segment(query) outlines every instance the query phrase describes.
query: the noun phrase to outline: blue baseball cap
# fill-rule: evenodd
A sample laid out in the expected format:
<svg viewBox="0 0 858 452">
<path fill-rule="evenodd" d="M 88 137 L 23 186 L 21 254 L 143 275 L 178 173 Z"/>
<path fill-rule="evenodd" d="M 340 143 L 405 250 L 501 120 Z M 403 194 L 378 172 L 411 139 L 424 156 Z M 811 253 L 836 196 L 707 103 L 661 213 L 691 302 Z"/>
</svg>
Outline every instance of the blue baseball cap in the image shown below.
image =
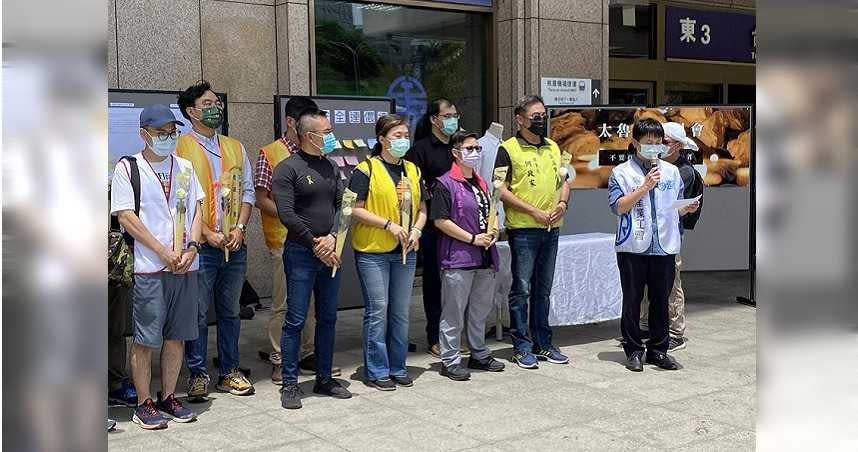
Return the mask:
<svg viewBox="0 0 858 452">
<path fill-rule="evenodd" d="M 160 128 L 170 122 L 173 122 L 184 127 L 184 123 L 176 119 L 173 113 L 166 105 L 160 104 L 154 104 L 144 108 L 140 115 L 140 128 L 147 126 L 151 126 L 156 128 Z"/>
</svg>

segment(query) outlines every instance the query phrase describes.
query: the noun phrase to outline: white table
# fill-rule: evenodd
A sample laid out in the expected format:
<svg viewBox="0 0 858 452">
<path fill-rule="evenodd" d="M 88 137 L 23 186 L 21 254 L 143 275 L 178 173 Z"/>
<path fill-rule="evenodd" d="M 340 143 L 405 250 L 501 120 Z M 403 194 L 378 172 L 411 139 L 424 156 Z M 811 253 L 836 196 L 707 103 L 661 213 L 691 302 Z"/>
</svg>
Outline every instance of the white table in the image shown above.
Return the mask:
<svg viewBox="0 0 858 452">
<path fill-rule="evenodd" d="M 615 238 L 613 234 L 599 233 L 567 235 L 560 237 L 550 300 L 549 324 L 555 326 L 585 324 L 615 319 L 621 316 L 622 293 L 614 244 Z M 510 250 L 508 242 L 497 242 L 500 264 L 496 280 L 496 289 L 495 300 L 498 316 L 498 324 L 501 324 L 502 311 L 505 306 L 508 310 L 508 297 L 512 282 L 510 263 Z"/>
</svg>

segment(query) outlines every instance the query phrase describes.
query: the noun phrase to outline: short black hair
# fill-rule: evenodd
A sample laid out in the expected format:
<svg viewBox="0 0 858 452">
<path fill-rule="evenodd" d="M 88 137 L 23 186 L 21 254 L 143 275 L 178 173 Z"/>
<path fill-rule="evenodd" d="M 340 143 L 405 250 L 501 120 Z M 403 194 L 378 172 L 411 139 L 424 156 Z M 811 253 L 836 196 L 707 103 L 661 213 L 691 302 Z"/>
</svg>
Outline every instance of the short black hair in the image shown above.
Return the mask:
<svg viewBox="0 0 858 452">
<path fill-rule="evenodd" d="M 479 137 L 476 133 L 463 130 L 459 130 L 452 135 L 450 139 L 449 144 L 451 148 L 457 148 L 463 144 L 466 139 L 473 138 L 477 139 Z"/>
<path fill-rule="evenodd" d="M 293 96 L 285 103 L 285 117 L 293 118 L 297 122 L 303 110 L 314 109 L 318 110 L 318 105 L 310 98 L 303 96 Z"/>
<path fill-rule="evenodd" d="M 539 103 L 545 105 L 543 100 L 540 96 L 536 95 L 528 95 L 519 99 L 514 111 L 515 115 L 525 116 L 526 113 L 530 106 Z"/>
<path fill-rule="evenodd" d="M 639 142 L 642 137 L 649 136 L 653 136 L 660 139 L 664 139 L 664 131 L 661 123 L 654 119 L 650 118 L 642 118 L 635 123 L 632 135 L 634 140 Z"/>
<path fill-rule="evenodd" d="M 297 127 L 296 127 L 299 139 L 308 131 L 306 122 L 304 118 L 316 119 L 328 117 L 327 116 L 326 112 L 317 108 L 307 108 L 298 113 L 297 123 Z"/>
<path fill-rule="evenodd" d="M 194 107 L 196 100 L 203 96 L 206 91 L 213 91 L 209 82 L 204 80 L 200 80 L 186 89 L 178 95 L 178 103 L 181 113 L 187 120 L 191 120 L 190 116 L 187 114 L 186 109 L 189 107 Z"/>
</svg>

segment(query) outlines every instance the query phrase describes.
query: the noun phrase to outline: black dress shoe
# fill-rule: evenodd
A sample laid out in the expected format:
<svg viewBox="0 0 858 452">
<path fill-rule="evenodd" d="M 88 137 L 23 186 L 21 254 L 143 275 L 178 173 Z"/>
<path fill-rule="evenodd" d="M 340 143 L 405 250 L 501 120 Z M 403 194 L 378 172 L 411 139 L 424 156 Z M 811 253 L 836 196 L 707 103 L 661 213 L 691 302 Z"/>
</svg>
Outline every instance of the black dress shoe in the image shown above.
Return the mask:
<svg viewBox="0 0 858 452">
<path fill-rule="evenodd" d="M 673 358 L 666 354 L 658 352 L 648 352 L 646 356 L 645 362 L 648 364 L 652 364 L 662 369 L 669 370 L 678 370 L 678 365 L 673 359 Z"/>
<path fill-rule="evenodd" d="M 641 362 L 641 358 L 642 352 L 638 351 L 634 351 L 629 355 L 628 360 L 626 367 L 631 371 L 636 372 L 643 372 L 643 366 Z"/>
</svg>

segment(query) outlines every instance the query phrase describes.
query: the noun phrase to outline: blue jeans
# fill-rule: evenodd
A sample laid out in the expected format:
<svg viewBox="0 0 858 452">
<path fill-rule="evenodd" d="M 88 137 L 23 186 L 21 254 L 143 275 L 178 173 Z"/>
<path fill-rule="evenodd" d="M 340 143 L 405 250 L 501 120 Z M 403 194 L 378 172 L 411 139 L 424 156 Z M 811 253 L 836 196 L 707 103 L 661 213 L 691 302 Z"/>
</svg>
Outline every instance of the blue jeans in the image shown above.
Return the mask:
<svg viewBox="0 0 858 452">
<path fill-rule="evenodd" d="M 284 384 L 292 384 L 297 383 L 301 337 L 309 306 L 311 294 L 315 296 L 315 313 L 316 319 L 314 349 L 316 364 L 316 380 L 321 381 L 331 377 L 338 301 L 338 293 L 342 271 L 338 271 L 335 277 L 331 277 L 332 269 L 320 261 L 309 248 L 292 241 L 287 241 L 283 250 L 284 270 L 287 279 L 286 312 L 281 336 L 282 376 Z"/>
<path fill-rule="evenodd" d="M 247 264 L 247 249 L 245 244 L 238 251 L 230 251 L 229 262 L 225 262 L 223 250 L 206 245 L 202 245 L 199 255 L 199 293 L 198 320 L 199 334 L 196 340 L 185 341 L 185 353 L 186 363 L 192 376 L 207 375 L 207 357 L 208 335 L 207 313 L 210 303 L 214 301 L 217 324 L 217 345 L 219 364 L 219 375 L 224 377 L 239 366 L 239 340 L 240 332 L 239 301 L 245 277 Z"/>
<path fill-rule="evenodd" d="M 537 350 L 549 348 L 552 344 L 552 332 L 548 322 L 549 307 L 559 238 L 559 228 L 553 228 L 550 232 L 545 229 L 528 229 L 509 229 L 509 243 L 511 254 L 512 287 L 509 295 L 510 331 L 515 351 L 522 353 L 530 353 Z M 530 303 L 530 316 L 528 322 L 528 299 Z"/>
<path fill-rule="evenodd" d="M 364 350 L 366 377 L 370 380 L 385 379 L 394 376 L 407 376 L 406 362 L 409 328 L 409 312 L 416 262 L 416 252 L 411 252 L 407 255 L 406 264 L 402 263 L 402 253 L 369 253 L 355 252 L 356 266 L 366 306 L 363 322 Z"/>
</svg>

